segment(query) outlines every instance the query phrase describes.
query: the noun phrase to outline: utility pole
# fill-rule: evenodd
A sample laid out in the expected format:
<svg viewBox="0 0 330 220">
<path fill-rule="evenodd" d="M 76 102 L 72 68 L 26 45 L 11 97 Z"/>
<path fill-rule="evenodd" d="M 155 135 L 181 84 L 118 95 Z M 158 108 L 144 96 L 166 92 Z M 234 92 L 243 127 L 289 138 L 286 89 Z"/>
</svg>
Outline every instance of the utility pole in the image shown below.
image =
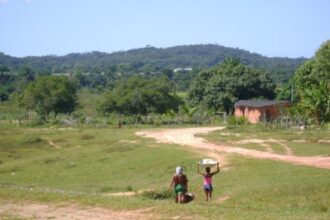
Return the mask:
<svg viewBox="0 0 330 220">
<path fill-rule="evenodd" d="M 292 84 L 291 89 L 291 104 L 293 104 L 294 98 L 294 89 Z"/>
</svg>

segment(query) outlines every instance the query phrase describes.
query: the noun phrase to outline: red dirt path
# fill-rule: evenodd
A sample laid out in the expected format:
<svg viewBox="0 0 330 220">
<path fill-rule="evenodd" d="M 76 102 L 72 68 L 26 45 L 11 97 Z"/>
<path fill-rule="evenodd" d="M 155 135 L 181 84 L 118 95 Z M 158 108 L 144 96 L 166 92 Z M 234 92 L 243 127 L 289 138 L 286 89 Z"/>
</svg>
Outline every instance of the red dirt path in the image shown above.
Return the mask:
<svg viewBox="0 0 330 220">
<path fill-rule="evenodd" d="M 194 149 L 203 150 L 204 154 L 210 156 L 215 156 L 215 153 L 223 152 L 230 153 L 239 154 L 245 156 L 254 158 L 281 161 L 293 164 L 302 165 L 320 168 L 330 169 L 330 157 L 316 156 L 306 156 L 284 155 L 277 154 L 269 152 L 264 152 L 255 150 L 219 145 L 208 142 L 204 139 L 200 137 L 194 136 L 197 134 L 201 134 L 223 129 L 225 127 L 204 127 L 202 128 L 190 128 L 168 129 L 159 130 L 151 131 L 146 131 L 136 132 L 137 135 L 156 139 L 159 142 L 166 143 L 170 143 L 177 144 L 194 148 Z"/>
<path fill-rule="evenodd" d="M 0 204 L 0 218 L 4 216 L 4 219 L 31 219 L 46 220 L 50 219 L 63 220 L 107 220 L 111 219 L 120 220 L 137 220 L 156 219 L 160 218 L 154 214 L 149 213 L 150 209 L 131 210 L 115 211 L 103 208 L 97 207 L 84 208 L 72 205 L 64 205 L 60 206 L 53 204 L 47 204 L 35 203 L 14 203 Z"/>
</svg>

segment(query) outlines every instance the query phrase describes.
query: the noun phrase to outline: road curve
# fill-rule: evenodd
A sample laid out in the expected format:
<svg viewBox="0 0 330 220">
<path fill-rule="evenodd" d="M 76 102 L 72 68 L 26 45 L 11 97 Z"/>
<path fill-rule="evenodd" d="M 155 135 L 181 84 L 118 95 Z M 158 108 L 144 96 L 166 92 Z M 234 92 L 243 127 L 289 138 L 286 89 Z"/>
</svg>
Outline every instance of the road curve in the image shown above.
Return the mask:
<svg viewBox="0 0 330 220">
<path fill-rule="evenodd" d="M 277 154 L 269 152 L 265 152 L 254 150 L 227 146 L 214 144 L 207 141 L 201 137 L 197 137 L 196 134 L 200 134 L 212 132 L 212 131 L 224 129 L 224 127 L 199 127 L 195 128 L 189 128 L 167 129 L 158 130 L 150 131 L 142 131 L 136 132 L 136 135 L 155 139 L 161 143 L 170 143 L 177 144 L 190 147 L 201 150 L 207 155 L 210 156 L 215 155 L 215 152 L 219 153 L 220 152 L 232 153 L 254 158 L 281 161 L 293 164 L 302 165 L 326 169 L 330 169 L 330 157 L 316 156 L 306 156 L 284 155 Z"/>
</svg>

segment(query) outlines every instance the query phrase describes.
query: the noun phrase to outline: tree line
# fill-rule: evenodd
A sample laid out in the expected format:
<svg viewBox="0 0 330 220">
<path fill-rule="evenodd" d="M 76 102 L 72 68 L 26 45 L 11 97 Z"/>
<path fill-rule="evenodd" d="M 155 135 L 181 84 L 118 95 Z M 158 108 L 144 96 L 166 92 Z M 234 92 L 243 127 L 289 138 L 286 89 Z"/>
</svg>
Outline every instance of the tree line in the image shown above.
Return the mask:
<svg viewBox="0 0 330 220">
<path fill-rule="evenodd" d="M 26 66 L 32 69 L 38 74 L 67 73 L 75 73 L 79 72 L 93 74 L 103 73 L 110 74 L 121 74 L 134 75 L 138 73 L 150 74 L 151 73 L 156 74 L 165 69 L 174 69 L 180 67 L 190 67 L 196 69 L 200 69 L 209 68 L 221 63 L 228 57 L 236 57 L 245 65 L 256 68 L 266 70 L 276 82 L 286 82 L 293 74 L 296 69 L 306 58 L 295 58 L 267 57 L 240 49 L 211 44 L 205 45 L 196 45 L 178 46 L 166 48 L 157 48 L 149 46 L 143 48 L 116 52 L 111 54 L 99 52 L 77 53 L 73 53 L 63 56 L 52 56 L 54 55 L 35 57 L 31 56 L 21 58 L 13 57 L 0 53 L 0 65 L 4 65 L 14 72 L 18 72 L 22 67 Z"/>
<path fill-rule="evenodd" d="M 287 85 L 280 90 L 276 90 L 276 84 L 269 74 L 264 70 L 255 68 L 245 65 L 237 58 L 228 58 L 223 62 L 211 68 L 203 69 L 197 72 L 190 86 L 186 101 L 176 95 L 177 88 L 171 71 L 164 71 L 158 76 L 149 75 L 129 76 L 114 78 L 108 77 L 111 84 L 105 83 L 108 87 L 100 92 L 103 99 L 97 108 L 100 114 L 106 115 L 112 113 L 116 113 L 124 115 L 133 115 L 137 117 L 153 113 L 158 114 L 164 114 L 190 108 L 201 108 L 214 112 L 221 111 L 229 114 L 233 112 L 233 104 L 239 99 L 272 99 L 276 97 L 280 99 L 293 99 L 292 114 L 298 114 L 302 117 L 308 118 L 319 124 L 329 122 L 330 118 L 330 40 L 320 46 L 314 57 L 301 65 Z M 34 110 L 44 121 L 51 115 L 55 116 L 60 113 L 73 113 L 78 105 L 77 90 L 86 83 L 85 75 L 74 74 L 66 76 L 36 75 L 30 68 L 26 68 L 16 76 L 20 79 L 13 96 L 26 110 Z M 3 66 L 0 69 L 0 82 L 12 82 L 12 75 L 6 73 L 9 69 Z M 100 73 L 100 77 L 108 76 Z M 10 83 L 6 83 L 10 91 Z"/>
</svg>

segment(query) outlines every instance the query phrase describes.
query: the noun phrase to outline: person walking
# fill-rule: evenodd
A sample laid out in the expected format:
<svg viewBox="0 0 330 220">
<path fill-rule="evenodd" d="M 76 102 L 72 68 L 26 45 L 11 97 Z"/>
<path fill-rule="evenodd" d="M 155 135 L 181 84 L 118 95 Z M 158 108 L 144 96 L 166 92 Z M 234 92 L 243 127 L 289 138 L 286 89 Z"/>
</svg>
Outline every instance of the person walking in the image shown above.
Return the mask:
<svg viewBox="0 0 330 220">
<path fill-rule="evenodd" d="M 185 195 L 188 189 L 188 181 L 187 177 L 183 172 L 183 168 L 179 166 L 175 169 L 176 173 L 172 178 L 172 179 L 169 190 L 174 190 L 175 194 L 175 202 L 178 203 L 184 203 Z"/>
<path fill-rule="evenodd" d="M 211 168 L 210 167 L 206 167 L 205 169 L 205 173 L 200 172 L 200 168 L 198 163 L 197 166 L 197 173 L 203 176 L 204 177 L 203 186 L 204 191 L 206 196 L 206 200 L 207 202 L 211 202 L 212 196 L 213 187 L 212 182 L 212 178 L 215 174 L 219 173 L 220 169 L 219 168 L 219 163 L 217 163 L 217 170 L 215 172 L 211 172 Z"/>
</svg>

